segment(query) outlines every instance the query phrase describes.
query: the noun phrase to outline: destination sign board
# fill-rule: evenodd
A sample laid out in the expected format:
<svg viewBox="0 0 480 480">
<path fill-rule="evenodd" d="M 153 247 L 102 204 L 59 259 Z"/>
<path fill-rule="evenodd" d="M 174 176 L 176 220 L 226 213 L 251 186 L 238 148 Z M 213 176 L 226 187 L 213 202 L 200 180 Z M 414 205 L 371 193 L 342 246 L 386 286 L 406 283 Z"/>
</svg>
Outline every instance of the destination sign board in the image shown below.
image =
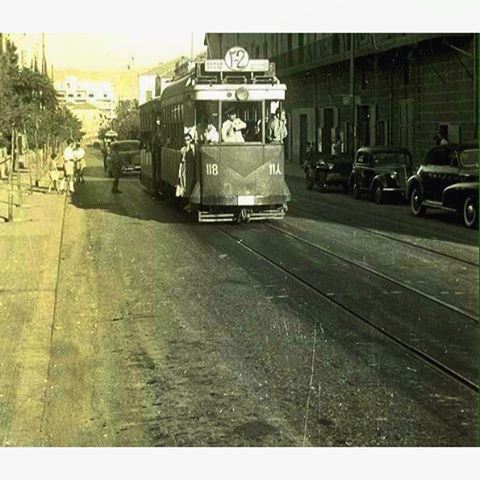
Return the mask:
<svg viewBox="0 0 480 480">
<path fill-rule="evenodd" d="M 205 72 L 264 72 L 269 70 L 269 60 L 265 59 L 250 59 L 246 50 L 240 47 L 232 47 L 226 54 L 224 59 L 211 59 L 205 61 Z"/>
</svg>

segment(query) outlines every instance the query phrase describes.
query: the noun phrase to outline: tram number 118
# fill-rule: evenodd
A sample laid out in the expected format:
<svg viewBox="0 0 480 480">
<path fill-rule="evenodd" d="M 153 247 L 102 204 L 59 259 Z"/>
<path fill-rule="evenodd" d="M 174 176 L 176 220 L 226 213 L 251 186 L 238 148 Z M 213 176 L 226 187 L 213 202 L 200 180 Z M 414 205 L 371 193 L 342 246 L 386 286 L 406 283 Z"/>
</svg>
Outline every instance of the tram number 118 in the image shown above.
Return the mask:
<svg viewBox="0 0 480 480">
<path fill-rule="evenodd" d="M 218 174 L 218 165 L 215 163 L 206 163 L 206 174 L 209 175 L 217 176 Z"/>
</svg>

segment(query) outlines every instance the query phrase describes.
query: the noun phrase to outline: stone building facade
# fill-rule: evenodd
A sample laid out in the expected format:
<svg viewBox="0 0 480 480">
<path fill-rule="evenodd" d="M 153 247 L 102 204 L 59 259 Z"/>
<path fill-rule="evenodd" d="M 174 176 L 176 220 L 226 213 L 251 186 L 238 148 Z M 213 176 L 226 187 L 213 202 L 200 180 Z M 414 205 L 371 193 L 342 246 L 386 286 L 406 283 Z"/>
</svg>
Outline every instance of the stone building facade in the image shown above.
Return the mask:
<svg viewBox="0 0 480 480">
<path fill-rule="evenodd" d="M 300 163 L 309 142 L 320 151 L 330 155 L 332 141 L 341 138 L 343 154 L 351 157 L 360 145 L 391 145 L 409 148 L 417 165 L 433 144 L 433 136 L 440 131 L 445 132 L 450 142 L 478 142 L 478 64 L 475 60 L 478 56 L 478 36 L 473 34 L 361 34 L 268 33 L 208 33 L 205 39 L 209 58 L 223 58 L 228 48 L 239 45 L 246 48 L 251 58 L 267 58 L 276 64 L 277 75 L 288 87 L 285 105 L 289 120 L 289 157 L 292 162 Z"/>
</svg>

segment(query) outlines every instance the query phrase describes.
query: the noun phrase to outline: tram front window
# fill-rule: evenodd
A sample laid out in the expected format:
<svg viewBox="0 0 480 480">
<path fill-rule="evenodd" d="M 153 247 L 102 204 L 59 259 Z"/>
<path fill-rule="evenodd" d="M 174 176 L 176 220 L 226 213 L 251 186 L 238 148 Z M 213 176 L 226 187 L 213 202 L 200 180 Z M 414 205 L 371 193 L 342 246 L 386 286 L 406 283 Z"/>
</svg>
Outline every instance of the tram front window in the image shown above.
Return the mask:
<svg viewBox="0 0 480 480">
<path fill-rule="evenodd" d="M 222 102 L 221 125 L 219 111 L 219 101 L 196 101 L 195 106 L 195 126 L 188 129 L 197 144 L 225 143 L 261 143 L 265 141 L 267 128 L 277 109 L 280 105 L 280 101 L 265 101 L 265 114 L 263 114 L 262 102 Z"/>
</svg>

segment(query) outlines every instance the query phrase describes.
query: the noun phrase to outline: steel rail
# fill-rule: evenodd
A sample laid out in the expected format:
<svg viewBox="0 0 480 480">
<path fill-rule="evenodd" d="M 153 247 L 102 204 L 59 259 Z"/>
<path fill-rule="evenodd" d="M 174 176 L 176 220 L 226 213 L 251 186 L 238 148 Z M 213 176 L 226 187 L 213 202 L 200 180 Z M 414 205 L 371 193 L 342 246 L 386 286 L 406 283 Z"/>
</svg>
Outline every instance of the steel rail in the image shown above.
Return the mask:
<svg viewBox="0 0 480 480">
<path fill-rule="evenodd" d="M 410 291 L 420 296 L 425 298 L 468 318 L 478 324 L 479 322 L 478 318 L 470 313 L 460 308 L 450 304 L 434 296 L 424 292 L 414 287 L 403 282 L 371 268 L 361 263 L 334 252 L 326 248 L 302 238 L 275 225 L 265 224 L 267 226 L 271 229 L 278 231 L 283 234 L 319 250 L 327 254 L 368 272 L 392 283 L 397 286 Z"/>
<path fill-rule="evenodd" d="M 339 222 L 342 223 L 362 231 L 385 238 L 416 248 L 441 256 L 461 262 L 471 266 L 478 267 L 480 264 L 464 259 L 460 258 L 450 254 L 421 245 L 416 244 L 407 240 L 400 239 L 390 235 L 373 230 L 369 228 L 349 224 L 343 221 Z M 307 197 L 299 195 L 302 198 L 316 205 L 335 208 L 346 211 L 351 211 L 347 207 L 330 203 L 327 205 L 318 201 L 312 200 Z M 302 211 L 312 213 L 312 211 L 303 207 L 294 204 L 292 208 Z M 391 224 L 398 224 L 400 223 L 387 219 L 382 219 Z M 320 213 L 319 216 L 326 218 L 325 214 Z M 363 213 L 359 214 L 365 217 L 369 216 Z M 415 225 L 413 228 L 418 229 Z M 316 210 L 315 214 L 319 214 Z M 359 212 L 355 212 L 356 216 Z"/>
<path fill-rule="evenodd" d="M 268 257 L 253 247 L 217 226 L 215 228 L 226 236 L 235 241 L 236 244 L 242 248 L 257 256 L 267 263 L 286 274 L 301 284 L 335 305 L 345 312 L 359 320 L 387 338 L 393 343 L 411 355 L 427 364 L 431 367 L 473 391 L 479 393 L 479 386 L 475 383 L 441 362 L 427 354 L 403 341 L 402 339 L 390 333 L 369 320 L 320 290 L 312 284 Z"/>
</svg>

